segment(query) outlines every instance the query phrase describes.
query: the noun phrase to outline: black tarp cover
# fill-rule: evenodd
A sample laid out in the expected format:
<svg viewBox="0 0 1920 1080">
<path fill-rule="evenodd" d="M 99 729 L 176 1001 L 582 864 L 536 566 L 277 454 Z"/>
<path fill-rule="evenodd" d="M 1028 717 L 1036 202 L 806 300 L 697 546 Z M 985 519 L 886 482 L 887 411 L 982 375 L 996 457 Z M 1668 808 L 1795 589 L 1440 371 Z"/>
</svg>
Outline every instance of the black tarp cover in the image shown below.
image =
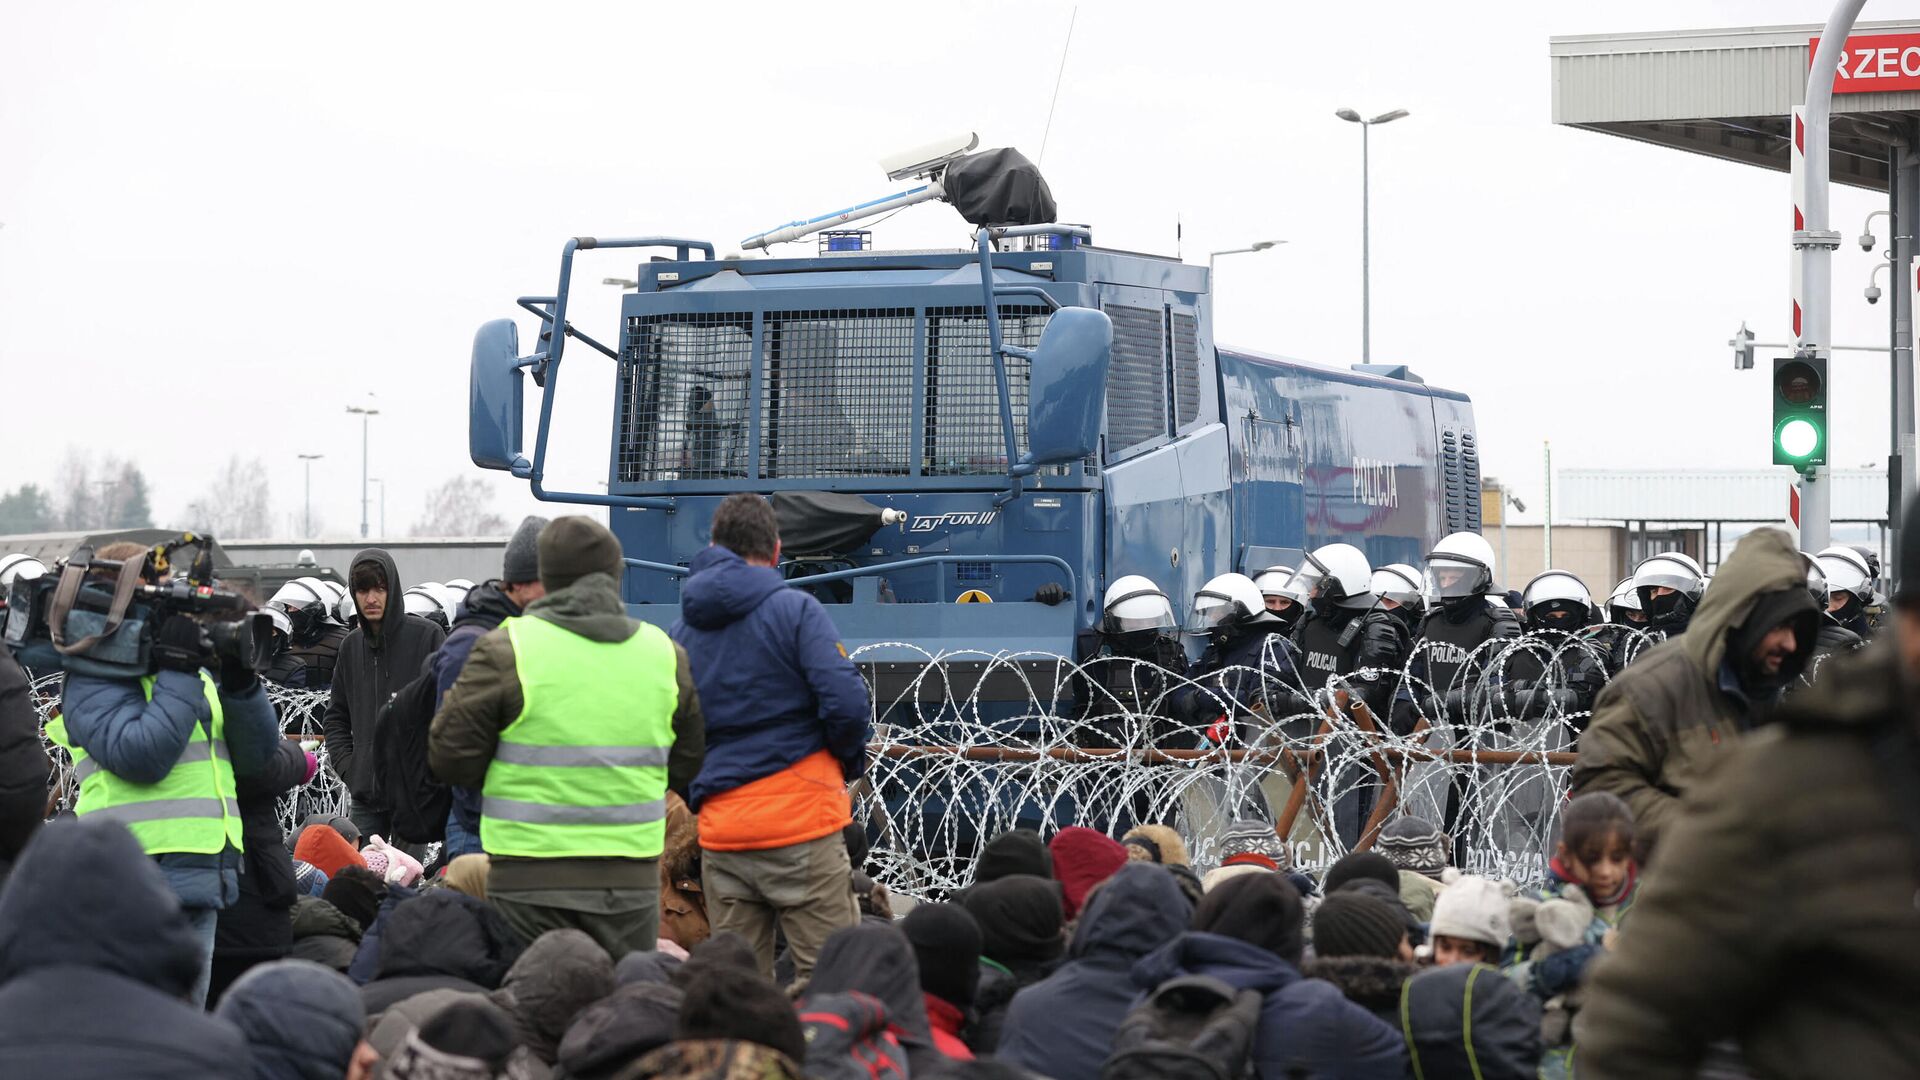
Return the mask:
<svg viewBox="0 0 1920 1080">
<path fill-rule="evenodd" d="M 1036 166 L 1015 148 L 985 150 L 957 159 L 946 168 L 942 180 L 946 200 L 955 207 L 968 222 L 977 226 L 998 226 L 1043 224 L 1055 221 L 1057 209 L 1049 188 Z"/>
<path fill-rule="evenodd" d="M 863 545 L 882 525 L 882 509 L 857 495 L 815 491 L 781 491 L 772 495 L 770 500 L 777 520 L 783 554 L 791 556 L 845 555 Z"/>
</svg>

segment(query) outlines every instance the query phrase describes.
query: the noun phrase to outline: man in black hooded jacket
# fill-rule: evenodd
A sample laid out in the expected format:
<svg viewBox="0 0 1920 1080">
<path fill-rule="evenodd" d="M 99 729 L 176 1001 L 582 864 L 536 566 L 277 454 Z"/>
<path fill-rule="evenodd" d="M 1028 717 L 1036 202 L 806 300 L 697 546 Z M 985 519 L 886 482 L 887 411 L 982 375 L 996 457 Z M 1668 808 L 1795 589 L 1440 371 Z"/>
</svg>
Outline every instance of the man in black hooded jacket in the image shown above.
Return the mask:
<svg viewBox="0 0 1920 1080">
<path fill-rule="evenodd" d="M 9 1076 L 80 1080 L 246 1078 L 251 1075 L 251 1052 L 237 1029 L 187 1002 L 203 964 L 198 938 L 164 874 L 122 824 L 95 820 L 67 819 L 49 823 L 24 855 L 0 899 L 0 1070 Z"/>
<path fill-rule="evenodd" d="M 342 642 L 334 671 L 331 696 L 323 723 L 326 747 L 335 773 L 345 782 L 351 796 L 350 818 L 365 838 L 375 834 L 391 839 L 391 807 L 383 803 L 375 789 L 372 750 L 375 725 L 380 709 L 393 694 L 422 673 L 426 662 L 443 642 L 446 633 L 428 619 L 406 613 L 400 599 L 404 590 L 392 557 L 382 548 L 366 548 L 354 556 L 349 581 L 360 623 Z"/>
</svg>

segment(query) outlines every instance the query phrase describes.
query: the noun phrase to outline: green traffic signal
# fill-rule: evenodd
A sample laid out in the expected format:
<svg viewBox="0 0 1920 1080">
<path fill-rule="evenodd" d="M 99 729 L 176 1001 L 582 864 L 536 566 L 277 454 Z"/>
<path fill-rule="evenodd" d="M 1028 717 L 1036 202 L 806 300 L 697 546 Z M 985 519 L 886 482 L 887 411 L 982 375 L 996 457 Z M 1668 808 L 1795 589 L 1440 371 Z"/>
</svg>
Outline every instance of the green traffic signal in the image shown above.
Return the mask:
<svg viewBox="0 0 1920 1080">
<path fill-rule="evenodd" d="M 1827 460 L 1827 360 L 1817 356 L 1774 359 L 1773 396 L 1773 462 L 1798 468 L 1824 464 Z"/>
</svg>

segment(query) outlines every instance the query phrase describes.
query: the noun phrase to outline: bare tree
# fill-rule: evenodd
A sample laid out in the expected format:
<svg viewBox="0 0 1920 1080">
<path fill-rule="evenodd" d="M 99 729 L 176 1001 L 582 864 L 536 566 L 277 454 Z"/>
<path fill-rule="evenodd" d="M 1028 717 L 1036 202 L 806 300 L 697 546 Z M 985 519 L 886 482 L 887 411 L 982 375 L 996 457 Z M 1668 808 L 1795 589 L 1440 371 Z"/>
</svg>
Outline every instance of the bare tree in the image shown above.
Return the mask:
<svg viewBox="0 0 1920 1080">
<path fill-rule="evenodd" d="M 492 510 L 493 493 L 486 481 L 476 476 L 456 476 L 433 489 L 427 495 L 424 515 L 411 526 L 410 534 L 417 537 L 498 536 L 508 533 L 508 524 L 505 518 Z"/>
<path fill-rule="evenodd" d="M 269 535 L 271 518 L 270 491 L 266 467 L 259 458 L 242 459 L 236 454 L 228 459 L 207 491 L 187 505 L 184 524 L 187 528 L 208 533 L 220 539 L 254 538 Z"/>
<path fill-rule="evenodd" d="M 52 494 L 57 527 L 76 531 L 152 527 L 152 520 L 147 483 L 140 469 L 129 461 L 110 455 L 96 462 L 92 455 L 80 449 L 69 447 L 59 466 Z"/>
</svg>

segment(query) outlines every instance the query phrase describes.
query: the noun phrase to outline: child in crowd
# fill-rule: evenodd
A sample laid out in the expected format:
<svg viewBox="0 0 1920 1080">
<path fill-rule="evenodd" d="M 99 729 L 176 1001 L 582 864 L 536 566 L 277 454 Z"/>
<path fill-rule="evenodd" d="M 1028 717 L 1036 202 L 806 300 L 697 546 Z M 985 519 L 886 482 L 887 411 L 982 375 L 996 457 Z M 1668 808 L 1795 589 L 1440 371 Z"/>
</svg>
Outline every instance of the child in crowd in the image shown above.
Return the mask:
<svg viewBox="0 0 1920 1080">
<path fill-rule="evenodd" d="M 1542 1036 L 1547 1049 L 1541 1076 L 1566 1076 L 1565 1059 L 1572 1054 L 1571 1020 L 1581 1003 L 1580 990 L 1594 959 L 1611 945 L 1618 927 L 1631 907 L 1638 887 L 1634 822 L 1628 805 L 1614 794 L 1593 791 L 1571 801 L 1561 815 L 1561 833 L 1544 886 L 1515 901 L 1516 949 L 1506 973 L 1543 1003 Z"/>
<path fill-rule="evenodd" d="M 1475 876 L 1460 876 L 1436 897 L 1430 933 L 1432 963 L 1436 966 L 1464 963 L 1499 964 L 1511 937 L 1510 895 L 1502 883 Z"/>
</svg>

